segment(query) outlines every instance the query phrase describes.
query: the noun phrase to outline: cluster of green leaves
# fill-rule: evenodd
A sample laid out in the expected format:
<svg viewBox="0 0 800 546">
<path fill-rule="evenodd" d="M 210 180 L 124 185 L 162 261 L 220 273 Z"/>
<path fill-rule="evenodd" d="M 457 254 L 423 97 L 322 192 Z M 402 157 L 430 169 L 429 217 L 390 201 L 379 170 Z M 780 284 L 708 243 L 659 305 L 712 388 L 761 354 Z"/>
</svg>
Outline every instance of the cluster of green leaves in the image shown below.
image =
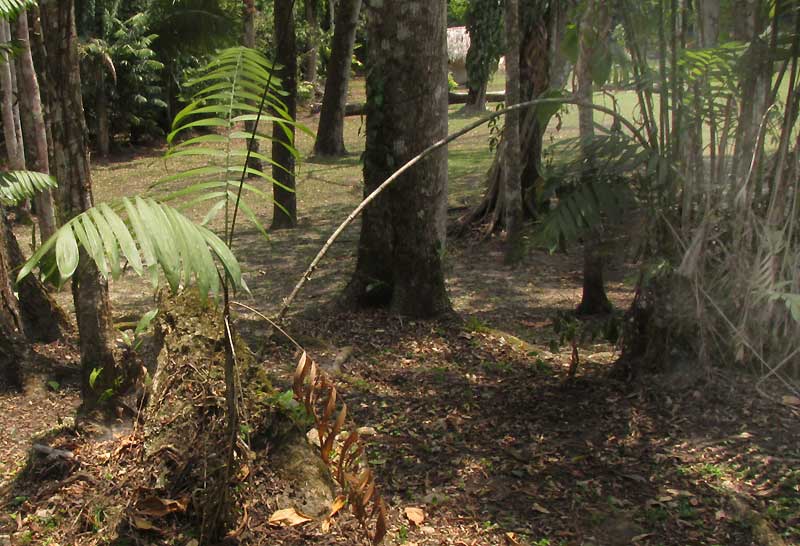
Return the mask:
<svg viewBox="0 0 800 546">
<path fill-rule="evenodd" d="M 249 203 L 248 196 L 272 202 L 272 197 L 266 190 L 274 184 L 291 191 L 265 172 L 245 164 L 248 157 L 260 160 L 262 164 L 279 166 L 268 155 L 248 150 L 250 137 L 262 142 L 271 142 L 273 137 L 257 129 L 254 135 L 241 129 L 244 122 L 276 123 L 292 139 L 291 124 L 309 133 L 308 129 L 293 120 L 280 97 L 284 95 L 278 78 L 271 75 L 272 65 L 261 53 L 242 47 L 224 49 L 186 85 L 195 90 L 190 103 L 174 117 L 171 133 L 166 137 L 170 147 L 165 158 L 199 157 L 207 160 L 204 165 L 177 172 L 158 181 L 154 187 L 161 192 L 164 201 L 182 199 L 185 207 L 206 203 L 210 203 L 202 224 L 208 224 L 224 210 L 226 231 L 234 205 L 238 204 L 243 213 L 266 238 L 267 233 Z M 263 98 L 268 113 L 258 113 L 264 88 L 269 90 Z M 299 160 L 299 152 L 291 145 L 285 146 Z M 242 183 L 241 174 L 246 173 L 250 179 Z M 243 193 L 241 200 L 238 194 L 240 183 Z"/>
<path fill-rule="evenodd" d="M 123 14 L 119 1 L 113 1 L 97 7 L 97 13 L 91 12 L 95 2 L 86 2 L 83 10 L 78 12 L 78 18 L 81 23 L 80 36 L 81 67 L 84 81 L 96 81 L 98 85 L 87 85 L 83 87 L 85 113 L 90 127 L 95 127 L 97 96 L 102 91 L 114 107 L 110 112 L 111 133 L 128 135 L 135 142 L 144 136 L 158 136 L 164 134 L 160 129 L 167 107 L 163 82 L 163 64 L 157 60 L 153 44 L 158 36 L 150 31 L 148 18 L 144 12 L 135 13 L 128 18 L 122 19 Z M 106 78 L 97 78 L 101 72 L 106 74 Z"/>
<path fill-rule="evenodd" d="M 45 264 L 45 276 L 52 277 L 57 273 L 62 282 L 70 278 L 78 268 L 80 256 L 79 246 L 83 248 L 104 277 L 118 278 L 123 272 L 122 259 L 140 276 L 148 272 L 154 288 L 159 287 L 161 270 L 173 292 L 195 280 L 202 294 L 219 293 L 221 275 L 226 274 L 236 288 L 244 288 L 240 266 L 226 244 L 212 232 L 196 224 L 169 206 L 139 197 L 131 199 L 123 198 L 118 208 L 102 203 L 78 215 L 59 229 L 54 236 L 44 243 L 23 267 L 18 275 L 19 280 L 29 274 L 37 264 Z M 224 274 L 217 270 L 215 259 L 223 266 Z M 54 251 L 54 262 L 44 259 Z M 127 223 L 119 214 L 125 213 Z"/>
<path fill-rule="evenodd" d="M 19 15 L 19 13 L 37 4 L 37 0 L 0 0 L 0 18 L 9 19 L 13 19 Z"/>
<path fill-rule="evenodd" d="M 0 173 L 0 204 L 7 206 L 15 206 L 28 199 L 32 198 L 37 194 L 48 189 L 57 187 L 55 179 L 48 174 L 26 171 L 13 171 Z"/>
<path fill-rule="evenodd" d="M 448 26 L 464 26 L 466 14 L 469 8 L 470 0 L 448 0 L 447 5 L 447 14 Z"/>
<path fill-rule="evenodd" d="M 471 44 L 466 59 L 466 64 L 470 87 L 476 89 L 486 85 L 498 67 L 498 62 L 503 53 L 505 47 L 504 38 L 504 3 L 500 0 L 470 0 L 465 14 L 467 30 L 470 36 Z"/>
</svg>

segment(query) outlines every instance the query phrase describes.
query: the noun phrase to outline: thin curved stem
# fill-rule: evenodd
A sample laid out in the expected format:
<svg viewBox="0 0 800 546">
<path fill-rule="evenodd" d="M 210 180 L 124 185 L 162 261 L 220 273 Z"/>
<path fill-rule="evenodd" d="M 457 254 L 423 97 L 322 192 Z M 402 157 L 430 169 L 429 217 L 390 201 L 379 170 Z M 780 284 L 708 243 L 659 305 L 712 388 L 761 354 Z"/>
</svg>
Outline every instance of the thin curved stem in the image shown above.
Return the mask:
<svg viewBox="0 0 800 546">
<path fill-rule="evenodd" d="M 403 165 L 381 184 L 356 207 L 332 234 L 312 261 L 290 294 L 285 300 L 275 319 L 277 321 L 282 320 L 291 305 L 322 259 L 339 236 L 366 207 L 370 203 L 390 185 L 415 165 L 434 152 L 479 127 L 510 112 L 533 107 L 543 104 L 551 104 L 556 103 L 590 107 L 611 116 L 630 131 L 638 142 L 646 149 L 651 149 L 649 142 L 631 122 L 613 110 L 602 106 L 572 98 L 540 98 L 514 105 L 492 113 L 466 126 L 431 145 L 422 152 Z"/>
</svg>

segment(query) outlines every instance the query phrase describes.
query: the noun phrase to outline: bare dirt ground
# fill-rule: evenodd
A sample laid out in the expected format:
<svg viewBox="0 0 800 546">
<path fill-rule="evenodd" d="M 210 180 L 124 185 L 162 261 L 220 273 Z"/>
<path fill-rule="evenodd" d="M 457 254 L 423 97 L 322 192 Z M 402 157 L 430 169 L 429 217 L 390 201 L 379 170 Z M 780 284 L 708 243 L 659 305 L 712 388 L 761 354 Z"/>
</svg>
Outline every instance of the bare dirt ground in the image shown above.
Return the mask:
<svg viewBox="0 0 800 546">
<path fill-rule="evenodd" d="M 515 269 L 503 265 L 499 241 L 451 240 L 446 259 L 448 289 L 457 316 L 438 321 L 411 321 L 376 311 L 353 314 L 330 305 L 353 268 L 358 225 L 347 231 L 300 297 L 285 327 L 314 358 L 330 368 L 340 355 L 350 355 L 332 374 L 351 417 L 351 426 L 370 427 L 367 455 L 389 510 L 387 544 L 396 545 L 732 545 L 767 544 L 763 530 L 769 527 L 789 545 L 800 541 L 800 408 L 763 399 L 752 390 L 752 378 L 711 369 L 689 384 L 678 376 L 650 377 L 646 383 L 626 384 L 607 374 L 617 354 L 607 343 L 584 342 L 579 349 L 581 364 L 575 381 L 566 381 L 570 349 L 552 351 L 554 313 L 573 309 L 580 299 L 581 249 L 554 255 L 533 248 Z M 117 438 L 74 437 L 60 446 L 73 451 L 91 480 L 60 481 L 24 494 L 2 485 L 21 467 L 34 437 L 69 421 L 80 395 L 69 381 L 77 355 L 69 345 L 41 347 L 24 394 L 0 394 L 0 490 L 3 494 L 0 532 L 16 544 L 101 544 L 104 516 L 78 503 L 93 490 L 92 480 L 114 480 L 112 458 L 130 439 L 124 433 Z M 253 294 L 241 300 L 267 314 L 274 312 L 334 227 L 359 199 L 359 120 L 348 121 L 348 146 L 354 155 L 338 162 L 305 161 L 299 174 L 300 229 L 274 233 L 267 244 L 254 229 L 243 229 L 233 249 L 244 265 Z M 364 536 L 346 510 L 339 513 L 327 534 L 315 523 L 281 529 L 268 524 L 269 516 L 277 509 L 269 476 L 257 487 L 238 539 L 244 544 L 359 544 Z M 134 152 L 95 169 L 98 200 L 140 192 L 164 173 L 159 150 Z M 456 148 L 451 163 L 451 206 L 456 207 L 478 196 L 488 159 L 484 133 Z M 293 348 L 266 338 L 267 326 L 251 313 L 241 313 L 236 324 L 279 385 L 288 385 L 298 356 Z M 111 285 L 117 321 L 129 323 L 155 304 L 145 282 L 127 277 Z M 633 268 L 628 241 L 617 241 L 608 277 L 609 296 L 619 310 L 630 304 Z M 192 535 L 172 526 L 168 515 L 162 523 L 168 534 L 152 533 L 149 544 L 198 545 Z M 406 509 L 419 508 L 424 517 L 413 523 Z M 268 219 L 271 207 L 264 204 L 257 210 Z M 269 460 L 256 463 L 267 477 Z"/>
</svg>

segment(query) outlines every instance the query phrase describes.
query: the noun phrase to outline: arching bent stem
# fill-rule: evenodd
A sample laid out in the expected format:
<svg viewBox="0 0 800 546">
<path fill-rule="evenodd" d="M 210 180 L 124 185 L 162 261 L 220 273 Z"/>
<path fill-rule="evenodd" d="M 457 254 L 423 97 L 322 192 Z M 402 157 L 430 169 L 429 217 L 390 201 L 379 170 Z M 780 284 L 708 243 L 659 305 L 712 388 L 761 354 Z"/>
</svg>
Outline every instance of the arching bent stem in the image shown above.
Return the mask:
<svg viewBox="0 0 800 546">
<path fill-rule="evenodd" d="M 281 321 L 299 293 L 332 245 L 341 234 L 366 207 L 372 201 L 401 176 L 422 160 L 434 152 L 490 121 L 511 112 L 544 104 L 560 103 L 588 107 L 604 113 L 611 116 L 630 131 L 638 142 L 646 149 L 651 149 L 650 144 L 636 127 L 621 115 L 611 109 L 572 98 L 540 98 L 514 105 L 492 113 L 474 122 L 438 141 L 410 160 L 398 169 L 359 204 L 332 234 L 312 261 L 290 294 L 284 301 L 282 306 L 275 318 L 276 321 Z"/>
</svg>

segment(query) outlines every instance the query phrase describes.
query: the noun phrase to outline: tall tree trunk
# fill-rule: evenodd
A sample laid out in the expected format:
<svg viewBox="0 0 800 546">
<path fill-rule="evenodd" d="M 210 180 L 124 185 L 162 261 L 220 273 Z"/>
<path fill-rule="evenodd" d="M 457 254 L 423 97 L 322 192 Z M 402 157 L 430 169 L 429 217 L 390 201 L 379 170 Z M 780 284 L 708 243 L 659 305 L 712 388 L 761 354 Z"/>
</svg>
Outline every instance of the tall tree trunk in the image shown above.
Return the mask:
<svg viewBox="0 0 800 546">
<path fill-rule="evenodd" d="M 83 112 L 79 63 L 74 13 L 74 0 L 47 1 L 40 6 L 47 58 L 46 64 L 49 105 L 52 126 L 54 159 L 53 170 L 61 184 L 60 195 L 64 219 L 68 220 L 91 207 L 93 203 L 87 132 Z M 79 333 L 82 364 L 82 390 L 84 407 L 88 409 L 97 405 L 104 393 L 117 393 L 120 388 L 125 386 L 128 379 L 127 371 L 116 360 L 113 349 L 112 318 L 107 284 L 86 252 L 81 249 L 79 266 L 73 278 L 72 289 Z M 100 370 L 92 386 L 90 380 L 93 370 Z"/>
<path fill-rule="evenodd" d="M 361 0 L 341 0 L 336 15 L 336 20 L 330 59 L 328 63 L 325 89 L 317 136 L 314 148 L 314 154 L 322 156 L 344 156 L 347 152 L 344 142 L 344 121 L 352 59 L 358 20 L 362 2 Z"/>
<path fill-rule="evenodd" d="M 486 94 L 489 81 L 497 68 L 499 59 L 503 52 L 502 48 L 504 11 L 503 4 L 500 0 L 471 0 L 466 13 L 466 25 L 470 40 L 470 44 L 466 59 L 468 95 L 464 108 L 465 113 L 481 113 L 485 111 L 486 105 Z"/>
<path fill-rule="evenodd" d="M 520 111 L 508 112 L 506 117 L 503 136 L 506 142 L 506 167 L 503 192 L 505 201 L 504 211 L 505 215 L 504 222 L 507 237 L 505 259 L 507 263 L 516 263 L 522 255 L 522 227 L 523 215 L 520 158 Z M 519 9 L 517 0 L 506 0 L 505 9 L 505 24 L 507 47 L 506 59 L 507 63 L 506 82 L 506 105 L 511 106 L 519 103 L 520 96 L 519 29 Z"/>
<path fill-rule="evenodd" d="M 96 95 L 96 107 L 97 125 L 96 129 L 97 135 L 97 146 L 100 157 L 104 159 L 108 159 L 110 155 L 111 141 L 110 116 L 107 80 L 104 67 L 101 63 L 97 68 Z"/>
<path fill-rule="evenodd" d="M 519 56 L 520 88 L 520 101 L 525 102 L 539 96 L 550 89 L 551 74 L 553 70 L 550 64 L 550 39 L 556 37 L 547 32 L 555 10 L 564 9 L 551 2 L 546 10 L 534 3 L 522 2 L 520 6 L 520 52 Z M 464 234 L 470 226 L 480 226 L 483 237 L 506 228 L 504 222 L 506 215 L 504 209 L 506 201 L 502 194 L 503 183 L 507 167 L 505 145 L 502 141 L 497 149 L 493 163 L 487 175 L 487 188 L 481 203 L 459 220 L 458 232 Z M 520 157 L 523 210 L 525 217 L 532 218 L 538 214 L 534 188 L 540 178 L 540 169 L 544 130 L 538 119 L 536 109 L 532 108 L 521 114 L 520 135 Z"/>
<path fill-rule="evenodd" d="M 317 73 L 319 42 L 319 0 L 305 0 L 305 10 L 306 22 L 308 29 L 308 45 L 303 62 L 303 70 L 304 80 L 311 83 L 316 87 L 317 77 Z"/>
<path fill-rule="evenodd" d="M 24 356 L 24 345 L 22 341 L 22 319 L 17 299 L 14 293 L 12 267 L 7 251 L 7 239 L 14 236 L 6 228 L 5 218 L 6 214 L 5 209 L 0 205 L 0 250 L 0 384 L 6 387 L 17 388 L 21 386 L 20 368 L 19 364 Z"/>
<path fill-rule="evenodd" d="M 0 87 L 2 87 L 2 113 L 4 137 L 10 170 L 25 170 L 24 158 L 16 130 L 16 124 L 14 110 L 15 101 L 12 74 L 13 64 L 7 53 L 3 52 L 0 56 Z M 6 43 L 11 41 L 10 27 L 7 20 L 0 20 L 0 41 Z"/>
<path fill-rule="evenodd" d="M 401 165 L 447 134 L 446 2 L 442 0 L 433 1 L 410 0 L 402 2 L 373 3 L 368 15 L 367 135 L 364 162 L 365 195 L 371 192 Z M 447 154 L 443 149 L 422 161 L 367 207 L 362 222 L 356 270 L 344 296 L 350 303 L 358 305 L 373 304 L 389 305 L 391 311 L 404 315 L 422 317 L 438 315 L 450 309 L 442 267 L 442 255 L 445 243 L 447 176 Z"/>
<path fill-rule="evenodd" d="M 255 5 L 255 0 L 243 0 L 243 46 L 253 49 L 256 47 L 256 19 L 257 9 Z M 248 162 L 248 168 L 254 169 L 258 171 L 263 171 L 263 166 L 261 160 L 256 157 L 251 156 Z M 258 138 L 250 142 L 248 141 L 251 151 L 256 154 L 260 152 L 260 146 Z M 248 134 L 252 134 L 255 125 L 255 121 L 245 121 L 245 129 Z"/>
<path fill-rule="evenodd" d="M 272 158 L 275 163 L 272 169 L 272 176 L 279 184 L 273 184 L 273 197 L 274 203 L 272 229 L 294 228 L 297 224 L 297 203 L 295 189 L 295 158 L 284 145 L 294 146 L 295 129 L 293 125 L 282 125 L 274 122 L 273 127 Z M 297 76 L 297 54 L 295 26 L 291 0 L 276 0 L 274 8 L 275 36 L 277 47 L 276 63 L 283 67 L 278 73 L 283 85 L 283 89 L 287 94 L 283 99 L 288 113 L 293 120 L 296 116 Z"/>
<path fill-rule="evenodd" d="M 581 101 L 592 104 L 593 98 L 592 61 L 598 49 L 603 47 L 609 31 L 611 21 L 608 8 L 602 4 L 601 0 L 589 0 L 581 21 L 579 43 L 579 52 L 575 70 L 577 83 L 576 95 Z M 592 232 L 585 237 L 582 299 L 577 309 L 578 314 L 585 315 L 604 313 L 611 310 L 611 305 L 605 292 L 603 274 L 605 262 L 600 233 L 600 226 L 592 228 Z M 584 177 L 588 180 L 593 176 L 592 159 L 588 142 L 594 135 L 594 110 L 588 106 L 579 106 L 579 130 L 585 161 L 588 165 Z"/>
<path fill-rule="evenodd" d="M 701 47 L 706 48 L 714 47 L 717 45 L 720 29 L 720 0 L 697 0 L 698 27 Z"/>
<path fill-rule="evenodd" d="M 23 13 L 18 16 L 16 31 L 16 37 L 20 45 L 20 52 L 18 56 L 20 99 L 22 107 L 22 119 L 24 139 L 30 151 L 27 155 L 29 166 L 34 171 L 45 173 L 50 173 L 47 133 L 43 112 L 40 88 L 32 56 L 31 43 L 27 13 Z M 57 224 L 52 192 L 48 189 L 39 193 L 35 199 L 36 208 L 42 241 L 51 237 L 55 232 Z"/>
</svg>

